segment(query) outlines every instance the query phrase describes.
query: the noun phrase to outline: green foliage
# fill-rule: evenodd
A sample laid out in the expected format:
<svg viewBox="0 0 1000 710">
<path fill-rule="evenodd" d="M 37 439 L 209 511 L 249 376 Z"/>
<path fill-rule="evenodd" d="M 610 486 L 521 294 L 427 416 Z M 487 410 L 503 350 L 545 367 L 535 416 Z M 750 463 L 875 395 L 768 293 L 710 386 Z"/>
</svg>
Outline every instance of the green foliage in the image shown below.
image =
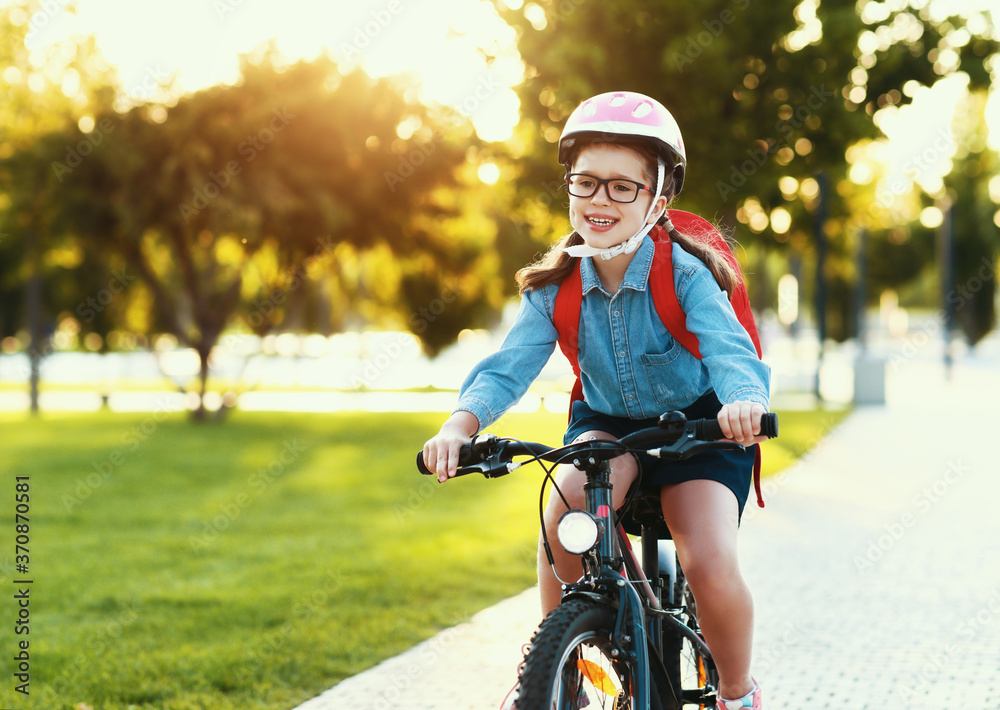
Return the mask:
<svg viewBox="0 0 1000 710">
<path fill-rule="evenodd" d="M 57 216 L 48 207 L 59 184 L 50 166 L 50 159 L 61 150 L 60 159 L 72 147 L 51 136 L 73 129 L 81 116 L 80 101 L 94 100 L 102 91 L 95 85 L 107 80 L 108 72 L 97 60 L 93 39 L 78 43 L 66 39 L 32 51 L 24 43 L 31 3 L 19 0 L 0 6 L 0 34 L 5 40 L 0 46 L 0 69 L 3 73 L 4 100 L 0 107 L 0 339 L 24 329 L 34 331 L 38 335 L 53 328 L 60 308 L 45 304 L 75 304 L 101 287 L 92 270 L 79 268 L 84 256 L 81 244 L 67 233 Z M 75 96 L 63 92 L 61 82 L 70 75 L 80 78 L 80 88 Z M 27 302 L 33 300 L 38 313 L 34 326 L 26 322 Z M 26 298 L 26 284 L 37 278 L 38 284 L 33 298 Z M 32 345 L 42 351 L 41 342 Z"/>
</svg>

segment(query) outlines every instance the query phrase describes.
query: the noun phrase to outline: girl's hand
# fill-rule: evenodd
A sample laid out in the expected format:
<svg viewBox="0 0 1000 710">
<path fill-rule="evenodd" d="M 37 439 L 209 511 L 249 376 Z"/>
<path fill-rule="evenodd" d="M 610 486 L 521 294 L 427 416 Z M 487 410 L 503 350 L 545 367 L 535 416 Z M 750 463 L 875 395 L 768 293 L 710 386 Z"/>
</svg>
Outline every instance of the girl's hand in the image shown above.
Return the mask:
<svg viewBox="0 0 1000 710">
<path fill-rule="evenodd" d="M 767 440 L 766 436 L 760 436 L 762 416 L 768 411 L 760 403 L 746 401 L 739 401 L 723 406 L 718 414 L 717 419 L 724 435 L 730 440 L 743 446 L 748 446 Z"/>
<path fill-rule="evenodd" d="M 479 431 L 479 423 L 477 418 L 468 411 L 456 411 L 442 426 L 438 434 L 426 442 L 423 448 L 424 463 L 429 470 L 436 474 L 440 483 L 456 475 L 459 453 L 461 446 L 470 442 L 472 436 Z"/>
</svg>

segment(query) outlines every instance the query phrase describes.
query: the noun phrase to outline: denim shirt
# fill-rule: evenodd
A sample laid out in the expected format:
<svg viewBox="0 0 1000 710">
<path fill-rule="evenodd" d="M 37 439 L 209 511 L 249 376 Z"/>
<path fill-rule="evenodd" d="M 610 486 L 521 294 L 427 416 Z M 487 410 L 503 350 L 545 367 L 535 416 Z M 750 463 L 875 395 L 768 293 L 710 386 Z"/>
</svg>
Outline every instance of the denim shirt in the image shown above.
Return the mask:
<svg viewBox="0 0 1000 710">
<path fill-rule="evenodd" d="M 741 400 L 757 402 L 768 408 L 770 368 L 758 358 L 752 340 L 740 324 L 724 291 L 703 262 L 674 243 L 672 253 L 675 288 L 690 331 L 698 337 L 702 359 L 697 359 L 669 334 L 656 310 L 648 283 L 654 252 L 653 241 L 647 236 L 634 254 L 617 294 L 610 294 L 600 282 L 591 257 L 583 257 L 580 264 L 583 289 L 579 335 L 578 354 L 584 398 L 592 409 L 617 417 L 637 419 L 656 417 L 666 411 L 684 408 L 713 389 L 723 405 Z M 558 282 L 538 289 L 525 291 L 518 314 L 500 349 L 480 362 L 463 383 L 456 409 L 472 412 L 484 430 L 521 399 L 549 359 L 558 341 L 553 315 Z"/>
</svg>

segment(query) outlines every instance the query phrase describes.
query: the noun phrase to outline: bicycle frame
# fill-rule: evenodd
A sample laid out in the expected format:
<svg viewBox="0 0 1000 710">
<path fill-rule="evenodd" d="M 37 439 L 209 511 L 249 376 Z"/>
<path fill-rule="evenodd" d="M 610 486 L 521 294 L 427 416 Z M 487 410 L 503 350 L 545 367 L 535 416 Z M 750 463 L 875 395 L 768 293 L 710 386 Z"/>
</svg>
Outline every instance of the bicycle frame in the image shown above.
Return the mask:
<svg viewBox="0 0 1000 710">
<path fill-rule="evenodd" d="M 708 647 L 697 633 L 678 619 L 674 613 L 662 607 L 650 580 L 657 585 L 660 570 L 666 567 L 672 579 L 677 572 L 670 569 L 675 561 L 660 552 L 659 539 L 652 530 L 642 527 L 643 559 L 639 560 L 624 529 L 615 523 L 609 462 L 591 457 L 574 457 L 573 464 L 588 476 L 584 487 L 586 510 L 602 522 L 602 529 L 596 547 L 583 558 L 589 574 L 577 583 L 565 585 L 561 602 L 578 597 L 606 600 L 616 599 L 618 610 L 613 639 L 619 648 L 630 649 L 631 658 L 627 659 L 634 671 L 635 709 L 649 709 L 651 701 L 650 681 L 652 670 L 649 649 L 660 649 L 663 637 L 663 622 L 668 623 L 672 629 L 686 637 L 707 657 L 711 657 Z M 626 633 L 629 627 L 637 637 L 632 640 Z M 675 608 L 681 608 L 684 600 L 676 600 Z"/>
<path fill-rule="evenodd" d="M 643 600 L 628 579 L 619 572 L 624 565 L 620 543 L 620 531 L 615 523 L 609 461 L 599 461 L 591 457 L 586 460 L 575 459 L 574 464 L 586 473 L 587 482 L 584 486 L 586 509 L 602 523 L 601 534 L 594 549 L 589 555 L 589 561 L 597 572 L 592 579 L 566 586 L 562 601 L 578 597 L 610 599 L 614 592 L 608 588 L 612 583 L 617 593 L 618 610 L 613 639 L 618 648 L 631 649 L 631 657 L 626 659 L 637 672 L 633 674 L 635 707 L 645 709 L 650 708 L 650 676 L 647 631 Z M 638 638 L 631 639 L 626 632 L 629 627 Z M 658 604 L 652 595 L 652 602 Z"/>
</svg>

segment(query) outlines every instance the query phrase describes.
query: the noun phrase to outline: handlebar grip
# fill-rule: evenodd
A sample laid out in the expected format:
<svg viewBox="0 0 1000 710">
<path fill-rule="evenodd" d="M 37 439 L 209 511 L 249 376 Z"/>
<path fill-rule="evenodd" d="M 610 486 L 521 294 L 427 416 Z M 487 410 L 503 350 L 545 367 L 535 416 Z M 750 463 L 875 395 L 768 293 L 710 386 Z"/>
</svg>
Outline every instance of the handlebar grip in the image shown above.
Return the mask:
<svg viewBox="0 0 1000 710">
<path fill-rule="evenodd" d="M 706 441 L 712 441 L 725 438 L 717 419 L 706 419 L 696 422 L 696 438 Z M 769 412 L 764 414 L 761 420 L 761 429 L 760 434 L 769 438 L 776 438 L 778 435 L 778 424 L 777 413 Z"/>
<path fill-rule="evenodd" d="M 703 419 L 695 422 L 695 437 L 704 441 L 713 441 L 725 438 L 717 419 Z"/>
<path fill-rule="evenodd" d="M 472 443 L 462 445 L 459 454 L 458 467 L 465 466 L 475 462 L 472 452 Z M 427 468 L 425 464 L 422 450 L 417 453 L 416 460 L 416 466 L 420 473 L 424 475 L 436 475 Z"/>
<path fill-rule="evenodd" d="M 777 438 L 779 426 L 778 425 L 778 418 L 776 413 L 768 412 L 762 417 L 761 424 L 761 434 L 770 438 Z"/>
</svg>

